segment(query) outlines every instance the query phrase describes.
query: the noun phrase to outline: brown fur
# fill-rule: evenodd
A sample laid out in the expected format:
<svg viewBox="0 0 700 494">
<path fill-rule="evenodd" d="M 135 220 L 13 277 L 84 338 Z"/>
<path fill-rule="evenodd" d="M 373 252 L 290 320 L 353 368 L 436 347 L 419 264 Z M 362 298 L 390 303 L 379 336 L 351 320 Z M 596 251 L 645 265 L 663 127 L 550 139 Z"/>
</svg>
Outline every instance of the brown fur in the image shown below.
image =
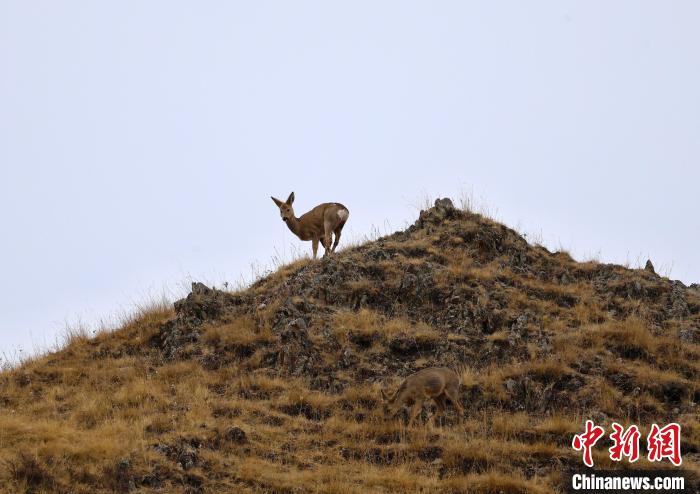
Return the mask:
<svg viewBox="0 0 700 494">
<path fill-rule="evenodd" d="M 448 398 L 461 414 L 464 410 L 459 401 L 459 390 L 460 380 L 458 376 L 453 370 L 443 367 L 430 367 L 417 372 L 406 378 L 399 387 L 395 394 L 389 399 L 382 389 L 381 394 L 385 404 L 385 416 L 394 417 L 405 404 L 413 403 L 409 418 L 408 425 L 412 424 L 420 412 L 425 401 L 431 398 L 437 407 L 439 413 L 445 413 Z"/>
<path fill-rule="evenodd" d="M 293 233 L 302 241 L 312 240 L 313 255 L 316 259 L 319 241 L 325 249 L 324 257 L 335 251 L 341 235 L 342 230 L 349 216 L 349 210 L 343 205 L 339 203 L 322 203 L 300 217 L 295 217 L 292 205 L 294 201 L 294 192 L 292 192 L 285 203 L 274 197 L 271 198 L 279 208 L 282 219 Z M 335 235 L 335 240 L 331 247 L 332 235 Z"/>
</svg>

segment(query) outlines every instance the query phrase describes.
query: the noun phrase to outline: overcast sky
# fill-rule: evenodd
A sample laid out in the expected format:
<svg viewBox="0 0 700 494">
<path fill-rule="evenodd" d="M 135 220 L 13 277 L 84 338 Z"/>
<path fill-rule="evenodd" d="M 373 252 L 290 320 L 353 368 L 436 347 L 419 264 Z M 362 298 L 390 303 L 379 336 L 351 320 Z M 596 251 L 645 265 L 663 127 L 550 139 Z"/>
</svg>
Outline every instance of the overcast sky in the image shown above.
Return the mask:
<svg viewBox="0 0 700 494">
<path fill-rule="evenodd" d="M 294 189 L 298 214 L 323 201 L 340 201 L 351 209 L 346 238 L 397 229 L 414 220 L 423 197 L 473 195 L 502 221 L 577 257 L 637 265 L 650 257 L 660 271 L 689 284 L 700 280 L 700 196 L 700 3 L 693 1 L 397 1 L 309 2 L 0 0 L 0 255 L 3 279 L 0 288 L 0 356 L 52 345 L 67 323 L 93 325 L 162 292 L 178 293 L 189 279 L 231 283 L 251 277 L 251 265 L 266 266 L 274 256 L 290 257 L 297 250 L 310 253 L 311 245 L 296 240 L 281 221 L 269 195 L 284 198 Z"/>
</svg>

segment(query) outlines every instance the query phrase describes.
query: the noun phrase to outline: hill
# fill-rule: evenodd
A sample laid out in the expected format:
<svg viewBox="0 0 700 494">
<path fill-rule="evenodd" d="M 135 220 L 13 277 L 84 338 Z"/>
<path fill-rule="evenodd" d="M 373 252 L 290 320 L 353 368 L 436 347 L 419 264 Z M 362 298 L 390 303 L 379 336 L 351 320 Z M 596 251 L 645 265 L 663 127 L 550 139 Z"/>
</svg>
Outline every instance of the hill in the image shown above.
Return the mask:
<svg viewBox="0 0 700 494">
<path fill-rule="evenodd" d="M 338 492 L 562 492 L 568 471 L 582 468 L 581 454 L 571 448 L 572 438 L 589 418 L 608 429 L 613 421 L 639 425 L 644 435 L 651 424 L 681 423 L 684 469 L 699 473 L 700 426 L 697 403 L 700 399 L 700 291 L 652 272 L 593 262 L 577 263 L 568 254 L 530 245 L 515 231 L 469 211 L 455 209 L 449 200 L 439 200 L 409 228 L 319 261 L 304 259 L 285 266 L 244 290 L 229 292 L 194 283 L 192 293 L 173 305 L 146 309 L 115 332 L 75 337 L 64 349 L 0 373 L 0 483 L 6 492 L 116 493 L 127 492 Z M 393 389 L 410 373 L 435 364 L 460 370 L 463 418 L 451 406 L 436 428 L 425 424 L 429 410 L 425 408 L 420 426 L 406 427 L 401 420 L 384 421 L 379 390 Z M 651 468 L 644 456 L 635 464 L 611 462 L 604 438 L 593 452 L 599 468 Z"/>
</svg>

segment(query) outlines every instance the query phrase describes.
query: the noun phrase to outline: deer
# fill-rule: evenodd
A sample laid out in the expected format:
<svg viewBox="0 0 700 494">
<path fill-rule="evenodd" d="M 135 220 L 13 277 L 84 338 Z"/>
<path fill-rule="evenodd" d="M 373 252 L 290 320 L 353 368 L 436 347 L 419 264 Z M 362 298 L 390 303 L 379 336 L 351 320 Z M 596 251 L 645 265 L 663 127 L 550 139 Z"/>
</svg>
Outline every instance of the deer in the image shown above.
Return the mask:
<svg viewBox="0 0 700 494">
<path fill-rule="evenodd" d="M 401 384 L 395 393 L 390 398 L 383 389 L 379 391 L 384 403 L 384 418 L 394 418 L 404 405 L 412 403 L 412 407 L 409 416 L 408 424 L 410 427 L 421 411 L 425 401 L 432 399 L 437 407 L 439 413 L 445 414 L 448 399 L 459 411 L 461 415 L 465 411 L 459 401 L 459 393 L 460 379 L 456 372 L 446 367 L 430 367 L 419 371 L 407 377 Z"/>
<path fill-rule="evenodd" d="M 284 202 L 272 196 L 270 197 L 278 207 L 282 219 L 288 227 L 300 240 L 305 241 L 312 240 L 313 259 L 316 259 L 319 241 L 323 246 L 325 250 L 324 258 L 335 252 L 340 239 L 342 230 L 349 216 L 349 209 L 342 204 L 333 202 L 320 204 L 298 218 L 295 215 L 292 205 L 296 196 L 293 191 Z M 331 246 L 332 235 L 335 235 L 335 240 Z"/>
</svg>

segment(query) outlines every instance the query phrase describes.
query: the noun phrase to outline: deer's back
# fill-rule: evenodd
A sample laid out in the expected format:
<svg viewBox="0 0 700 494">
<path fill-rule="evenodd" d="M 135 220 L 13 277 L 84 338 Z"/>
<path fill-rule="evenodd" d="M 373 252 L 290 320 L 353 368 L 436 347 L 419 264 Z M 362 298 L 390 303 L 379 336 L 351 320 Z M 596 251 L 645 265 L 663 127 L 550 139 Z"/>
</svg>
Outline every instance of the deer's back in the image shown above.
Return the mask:
<svg viewBox="0 0 700 494">
<path fill-rule="evenodd" d="M 446 386 L 450 386 L 459 385 L 459 378 L 453 370 L 443 367 L 432 367 L 417 372 L 406 379 L 406 388 L 410 390 L 411 394 L 424 394 L 431 397 L 436 396 L 442 393 Z"/>
<path fill-rule="evenodd" d="M 300 221 L 306 226 L 317 232 L 323 233 L 324 229 L 324 218 L 327 211 L 331 211 L 348 210 L 345 206 L 339 203 L 322 203 L 312 209 L 300 217 Z"/>
</svg>

